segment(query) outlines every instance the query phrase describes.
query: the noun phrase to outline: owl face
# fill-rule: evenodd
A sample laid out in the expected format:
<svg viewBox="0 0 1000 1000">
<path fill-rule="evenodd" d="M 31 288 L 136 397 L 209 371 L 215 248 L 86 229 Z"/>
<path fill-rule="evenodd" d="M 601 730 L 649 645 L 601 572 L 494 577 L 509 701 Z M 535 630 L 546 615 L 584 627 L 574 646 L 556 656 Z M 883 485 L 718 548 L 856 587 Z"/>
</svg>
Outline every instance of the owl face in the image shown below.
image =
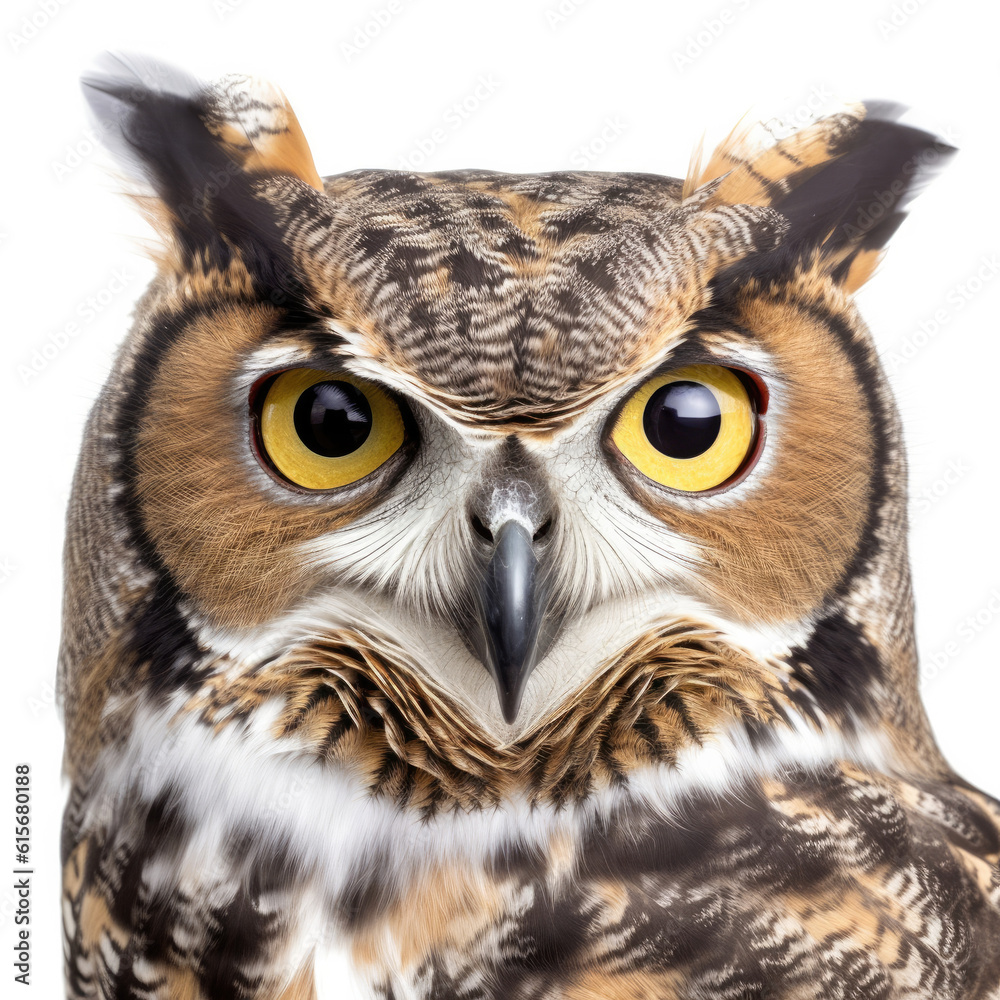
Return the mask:
<svg viewBox="0 0 1000 1000">
<path fill-rule="evenodd" d="M 634 635 L 671 616 L 755 632 L 749 640 L 764 649 L 815 609 L 837 580 L 863 532 L 877 423 L 842 344 L 796 303 L 759 308 L 750 334 L 740 318 L 665 321 L 660 308 L 638 310 L 635 335 L 588 363 L 571 361 L 595 347 L 575 312 L 559 342 L 570 372 L 558 382 L 544 342 L 528 339 L 500 357 L 491 357 L 491 326 L 517 324 L 520 301 L 558 302 L 573 294 L 601 248 L 587 235 L 544 249 L 553 259 L 570 258 L 538 276 L 535 257 L 502 258 L 509 232 L 485 227 L 453 238 L 467 260 L 499 261 L 494 282 L 514 293 L 504 316 L 487 311 L 455 366 L 423 366 L 420 352 L 434 341 L 380 343 L 358 317 L 288 319 L 268 305 L 227 304 L 192 319 L 157 365 L 138 432 L 136 486 L 143 517 L 159 553 L 220 644 L 248 639 L 286 643 L 288 619 L 306 615 L 340 626 L 358 622 L 413 652 L 414 664 L 487 724 L 514 723 L 528 681 L 531 721 L 595 673 Z M 407 178 L 398 206 L 384 193 L 392 174 L 357 179 L 362 193 L 378 186 L 380 215 L 360 215 L 346 241 L 378 243 L 388 215 L 406 239 L 407 206 L 413 197 L 443 201 L 437 221 L 458 215 L 470 195 L 456 182 Z M 468 312 L 471 292 L 430 253 L 439 309 Z M 509 217 L 503 177 L 484 181 L 497 192 L 471 196 L 498 218 Z M 387 251 L 370 270 L 373 290 L 392 284 L 400 260 Z M 679 285 L 682 276 L 666 272 L 664 285 Z M 705 289 L 686 290 L 700 306 Z M 495 415 L 497 399 L 514 412 Z M 594 199 L 606 200 L 602 177 Z"/>
<path fill-rule="evenodd" d="M 267 665 L 296 648 L 350 630 L 354 646 L 377 651 L 386 668 L 499 746 L 524 737 L 624 660 L 630 647 L 679 623 L 715 637 L 791 689 L 799 657 L 825 622 L 847 645 L 810 655 L 810 683 L 837 657 L 881 664 L 827 710 L 849 713 L 873 698 L 871 686 L 895 688 L 889 715 L 914 701 L 905 560 L 902 465 L 895 412 L 850 295 L 867 279 L 904 200 L 905 185 L 889 219 L 856 225 L 863 199 L 886 177 L 915 177 L 947 153 L 929 137 L 859 108 L 825 120 L 761 153 L 736 136 L 685 182 L 642 174 L 357 171 L 320 180 L 294 116 L 278 91 L 239 77 L 207 89 L 178 77 L 136 97 L 118 69 L 89 85 L 98 111 L 121 122 L 120 150 L 158 194 L 148 207 L 168 244 L 111 388 L 128 452 L 106 477 L 124 491 L 137 569 L 125 589 L 155 589 L 199 663 Z"/>
</svg>

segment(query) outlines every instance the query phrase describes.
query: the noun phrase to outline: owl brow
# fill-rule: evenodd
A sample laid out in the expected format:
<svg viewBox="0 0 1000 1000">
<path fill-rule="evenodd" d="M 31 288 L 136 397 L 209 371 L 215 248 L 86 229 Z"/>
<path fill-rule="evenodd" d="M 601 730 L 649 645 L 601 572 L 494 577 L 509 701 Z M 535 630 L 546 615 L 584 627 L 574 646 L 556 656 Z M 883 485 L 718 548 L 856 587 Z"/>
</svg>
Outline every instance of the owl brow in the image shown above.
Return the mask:
<svg viewBox="0 0 1000 1000">
<path fill-rule="evenodd" d="M 692 315 L 689 320 L 689 324 L 697 335 L 714 333 L 733 334 L 748 340 L 754 340 L 756 336 L 753 330 L 739 323 L 726 309 L 716 305 L 711 305 Z"/>
<path fill-rule="evenodd" d="M 255 375 L 290 365 L 299 365 L 308 361 L 321 362 L 325 365 L 333 361 L 342 362 L 348 355 L 337 353 L 337 349 L 346 347 L 346 341 L 333 332 L 318 319 L 298 317 L 283 317 L 253 348 L 246 358 L 246 367 Z"/>
<path fill-rule="evenodd" d="M 698 364 L 707 364 L 716 365 L 730 363 L 737 365 L 747 365 L 750 359 L 727 349 L 723 354 L 709 346 L 708 337 L 720 333 L 740 335 L 750 332 L 736 328 L 730 323 L 720 324 L 716 326 L 705 326 L 699 323 L 696 329 L 691 330 L 661 361 L 654 369 L 645 373 L 642 378 L 644 382 L 676 369 Z"/>
<path fill-rule="evenodd" d="M 298 339 L 301 347 L 311 354 L 318 355 L 328 354 L 348 345 L 346 339 L 333 330 L 325 319 L 317 316 L 284 317 L 280 326 L 270 333 L 262 342 L 262 346 L 274 339 L 284 336 L 292 335 Z"/>
</svg>

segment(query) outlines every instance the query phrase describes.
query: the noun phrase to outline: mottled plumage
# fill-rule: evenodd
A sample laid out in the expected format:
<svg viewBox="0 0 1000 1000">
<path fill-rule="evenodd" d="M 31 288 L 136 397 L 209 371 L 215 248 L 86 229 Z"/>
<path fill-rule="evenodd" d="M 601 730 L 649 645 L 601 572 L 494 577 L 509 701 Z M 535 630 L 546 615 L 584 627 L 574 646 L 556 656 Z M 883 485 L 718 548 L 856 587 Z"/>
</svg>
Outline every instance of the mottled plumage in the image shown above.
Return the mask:
<svg viewBox="0 0 1000 1000">
<path fill-rule="evenodd" d="M 148 191 L 141 203 L 164 237 L 158 270 L 88 425 L 70 507 L 61 681 L 71 788 L 63 836 L 67 995 L 72 998 L 538 1000 L 1000 998 L 1000 805 L 953 774 L 936 748 L 919 698 L 906 541 L 906 474 L 896 413 L 870 337 L 852 302 L 916 188 L 952 152 L 883 105 L 855 106 L 763 148 L 738 131 L 684 181 L 644 174 L 357 171 L 320 179 L 294 114 L 274 87 L 242 77 L 207 86 L 156 64 L 119 58 L 85 83 L 115 151 Z M 722 446 L 738 449 L 704 489 L 664 480 L 664 468 L 689 470 Z M 702 393 L 709 416 L 682 419 L 655 402 L 671 387 Z M 692 456 L 677 450 L 688 432 L 711 442 Z"/>
</svg>

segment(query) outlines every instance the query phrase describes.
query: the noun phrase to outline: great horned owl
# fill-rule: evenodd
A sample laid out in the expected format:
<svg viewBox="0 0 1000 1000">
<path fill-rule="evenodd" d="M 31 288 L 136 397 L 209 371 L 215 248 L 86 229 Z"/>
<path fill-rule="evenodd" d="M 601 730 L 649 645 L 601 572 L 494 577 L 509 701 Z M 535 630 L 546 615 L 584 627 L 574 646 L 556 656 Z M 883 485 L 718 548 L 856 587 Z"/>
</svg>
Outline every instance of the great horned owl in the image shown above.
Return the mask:
<svg viewBox="0 0 1000 1000">
<path fill-rule="evenodd" d="M 884 105 L 853 106 L 767 146 L 739 130 L 683 180 L 645 174 L 355 171 L 321 179 L 292 110 L 274 87 L 236 76 L 209 87 L 157 64 L 120 59 L 84 82 L 118 156 L 150 189 L 142 203 L 164 239 L 157 272 L 88 425 L 70 510 L 61 681 L 71 793 L 64 825 L 64 911 L 68 996 L 173 1000 L 684 998 L 983 998 L 1000 996 L 1000 806 L 952 773 L 935 746 L 919 697 L 906 545 L 905 470 L 897 416 L 868 333 L 853 304 L 916 185 L 952 152 Z"/>
</svg>

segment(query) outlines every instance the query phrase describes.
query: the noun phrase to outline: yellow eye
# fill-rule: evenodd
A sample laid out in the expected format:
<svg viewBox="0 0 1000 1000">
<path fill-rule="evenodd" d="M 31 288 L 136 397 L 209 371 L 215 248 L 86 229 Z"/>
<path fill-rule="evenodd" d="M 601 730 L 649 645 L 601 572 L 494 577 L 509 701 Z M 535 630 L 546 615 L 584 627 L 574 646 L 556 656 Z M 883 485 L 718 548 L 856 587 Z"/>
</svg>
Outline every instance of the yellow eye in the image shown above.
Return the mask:
<svg viewBox="0 0 1000 1000">
<path fill-rule="evenodd" d="M 349 374 L 302 368 L 287 371 L 278 376 L 267 389 L 260 412 L 259 425 L 260 446 L 276 470 L 291 482 L 307 489 L 326 490 L 354 483 L 380 467 L 401 447 L 404 439 L 404 424 L 398 405 L 377 386 Z"/>
<path fill-rule="evenodd" d="M 653 378 L 639 389 L 624 405 L 610 436 L 618 449 L 642 474 L 664 486 L 687 492 L 705 491 L 724 483 L 740 469 L 752 448 L 756 423 L 754 407 L 744 383 L 730 369 L 712 365 L 693 365 Z"/>
</svg>

